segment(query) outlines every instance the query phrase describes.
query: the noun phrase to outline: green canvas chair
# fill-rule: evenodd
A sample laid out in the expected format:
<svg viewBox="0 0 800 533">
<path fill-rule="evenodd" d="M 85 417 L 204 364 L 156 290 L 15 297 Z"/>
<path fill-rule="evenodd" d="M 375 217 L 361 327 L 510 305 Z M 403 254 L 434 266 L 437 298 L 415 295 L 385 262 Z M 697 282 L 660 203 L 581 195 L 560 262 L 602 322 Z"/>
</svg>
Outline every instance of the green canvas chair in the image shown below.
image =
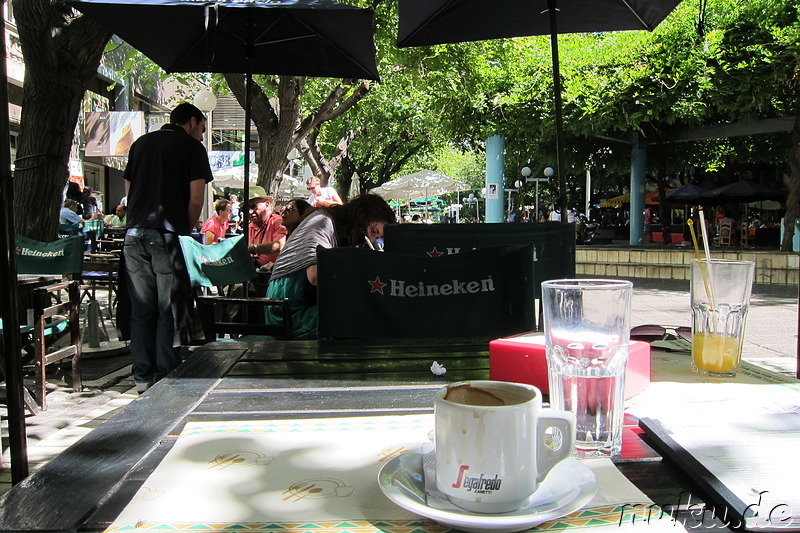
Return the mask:
<svg viewBox="0 0 800 533">
<path fill-rule="evenodd" d="M 226 289 L 244 285 L 258 275 L 251 257 L 247 250 L 247 243 L 243 235 L 224 240 L 212 245 L 204 245 L 189 236 L 180 236 L 179 241 L 185 260 L 192 285 L 195 290 L 195 299 L 206 342 L 217 340 L 220 335 L 246 336 L 267 336 L 285 339 L 291 338 L 291 323 L 280 326 L 273 326 L 264 324 L 264 310 L 266 306 L 280 306 L 288 310 L 291 301 L 243 295 L 238 297 Z M 218 287 L 222 294 L 216 295 L 208 294 L 211 287 Z"/>
<path fill-rule="evenodd" d="M 81 392 L 82 386 L 80 363 L 81 351 L 80 324 L 80 297 L 79 280 L 66 279 L 81 275 L 84 243 L 82 236 L 72 236 L 61 238 L 53 242 L 43 242 L 17 236 L 16 240 L 17 250 L 16 261 L 18 275 L 61 275 L 65 280 L 34 289 L 32 305 L 33 311 L 33 323 L 22 328 L 22 335 L 29 339 L 28 350 L 33 354 L 34 376 L 34 394 L 35 404 L 26 396 L 26 404 L 33 413 L 37 412 L 36 406 L 46 410 L 46 368 L 65 359 L 70 359 L 71 373 L 63 377 L 71 385 L 74 392 Z M 60 340 L 69 334 L 68 345 L 62 346 Z"/>
<path fill-rule="evenodd" d="M 547 222 L 543 223 L 498 224 L 433 224 L 429 225 L 409 224 L 390 225 L 385 228 L 384 242 L 386 251 L 391 252 L 433 257 L 456 254 L 464 251 L 499 245 L 521 245 L 530 244 L 534 246 L 534 296 L 537 302 L 538 318 L 535 329 L 543 330 L 543 316 L 541 304 L 541 282 L 547 280 L 567 278 L 574 278 L 576 274 L 576 243 L 574 223 Z"/>
<path fill-rule="evenodd" d="M 533 247 L 529 245 L 490 247 L 436 258 L 387 252 L 377 252 L 362 248 L 318 249 L 318 334 L 320 339 L 337 338 L 372 338 L 397 339 L 433 338 L 492 339 L 525 332 L 534 329 Z"/>
</svg>

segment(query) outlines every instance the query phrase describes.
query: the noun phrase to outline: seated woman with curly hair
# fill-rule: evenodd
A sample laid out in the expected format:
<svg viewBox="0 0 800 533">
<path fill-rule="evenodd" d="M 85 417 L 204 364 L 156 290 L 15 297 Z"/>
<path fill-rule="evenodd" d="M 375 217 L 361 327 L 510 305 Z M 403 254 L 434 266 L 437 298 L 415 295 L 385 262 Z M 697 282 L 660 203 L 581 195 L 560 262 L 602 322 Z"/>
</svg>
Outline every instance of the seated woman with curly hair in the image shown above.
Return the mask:
<svg viewBox="0 0 800 533">
<path fill-rule="evenodd" d="M 389 205 L 379 196 L 372 194 L 364 194 L 344 204 L 318 208 L 297 227 L 274 265 L 266 297 L 278 299 L 288 298 L 292 300 L 292 315 L 293 339 L 315 339 L 317 322 L 316 288 L 317 282 L 317 259 L 316 250 L 318 246 L 328 248 L 366 245 L 367 241 L 373 246 L 377 240 L 383 236 L 384 226 L 395 222 L 395 214 Z M 266 324 L 279 325 L 283 323 L 282 310 L 276 307 L 266 309 Z"/>
</svg>

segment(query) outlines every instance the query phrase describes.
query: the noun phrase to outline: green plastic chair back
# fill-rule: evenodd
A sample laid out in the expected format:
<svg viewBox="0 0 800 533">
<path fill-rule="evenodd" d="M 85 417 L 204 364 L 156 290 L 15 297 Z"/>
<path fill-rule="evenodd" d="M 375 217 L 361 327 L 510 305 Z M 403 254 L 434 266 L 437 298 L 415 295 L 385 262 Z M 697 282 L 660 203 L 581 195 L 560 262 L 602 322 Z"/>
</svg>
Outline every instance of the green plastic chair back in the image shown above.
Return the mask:
<svg viewBox="0 0 800 533">
<path fill-rule="evenodd" d="M 534 330 L 533 246 L 529 245 L 489 247 L 434 258 L 426 256 L 373 251 L 362 248 L 318 248 L 318 338 L 496 338 Z"/>
<path fill-rule="evenodd" d="M 384 235 L 385 249 L 389 252 L 421 255 L 426 256 L 451 255 L 470 250 L 499 245 L 520 245 L 531 244 L 535 247 L 534 262 L 534 290 L 535 298 L 541 298 L 541 283 L 547 280 L 565 278 L 574 278 L 576 274 L 576 240 L 574 224 L 549 222 L 543 223 L 497 224 L 400 224 L 387 226 Z"/>
<path fill-rule="evenodd" d="M 247 243 L 243 235 L 223 240 L 218 243 L 207 245 L 202 244 L 189 236 L 180 236 L 179 241 L 184 256 L 192 286 L 196 287 L 201 286 L 208 287 L 229 285 L 248 281 L 257 275 L 256 269 L 251 257 L 247 250 Z"/>
<path fill-rule="evenodd" d="M 84 240 L 83 236 L 72 236 L 61 238 L 52 242 L 42 242 L 17 235 L 16 240 L 17 249 L 16 262 L 18 274 L 49 274 L 56 275 L 77 274 L 82 271 Z"/>
</svg>

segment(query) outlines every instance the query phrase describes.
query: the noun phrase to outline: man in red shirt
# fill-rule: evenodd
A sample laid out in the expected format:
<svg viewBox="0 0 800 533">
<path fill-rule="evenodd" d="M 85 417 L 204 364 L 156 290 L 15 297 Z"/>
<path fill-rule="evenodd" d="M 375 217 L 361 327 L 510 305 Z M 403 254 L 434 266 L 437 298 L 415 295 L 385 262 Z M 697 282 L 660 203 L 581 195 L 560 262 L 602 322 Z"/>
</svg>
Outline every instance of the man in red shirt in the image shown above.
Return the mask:
<svg viewBox="0 0 800 533">
<path fill-rule="evenodd" d="M 250 198 L 248 204 L 250 223 L 248 227 L 249 237 L 249 251 L 257 259 L 258 267 L 270 267 L 276 261 L 278 254 L 284 247 L 287 235 L 287 230 L 282 224 L 282 217 L 274 213 L 274 206 L 273 199 L 267 195 L 263 187 L 254 186 L 250 188 Z"/>
</svg>

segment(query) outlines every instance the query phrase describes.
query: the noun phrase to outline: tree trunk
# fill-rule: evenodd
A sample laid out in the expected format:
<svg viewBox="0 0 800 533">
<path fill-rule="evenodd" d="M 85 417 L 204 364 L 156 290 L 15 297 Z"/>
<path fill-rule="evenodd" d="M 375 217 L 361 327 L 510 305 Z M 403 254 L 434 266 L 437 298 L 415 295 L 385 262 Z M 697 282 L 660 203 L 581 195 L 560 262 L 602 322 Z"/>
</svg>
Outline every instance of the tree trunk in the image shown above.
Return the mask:
<svg viewBox="0 0 800 533">
<path fill-rule="evenodd" d="M 781 251 L 788 252 L 793 250 L 792 244 L 794 235 L 795 226 L 794 222 L 800 214 L 800 113 L 798 113 L 794 123 L 792 134 L 792 146 L 789 153 L 789 163 L 791 171 L 789 185 L 789 193 L 786 205 L 787 207 L 784 219 L 784 226 L 785 230 L 782 241 L 781 247 Z"/>
<path fill-rule="evenodd" d="M 15 226 L 17 234 L 44 241 L 52 241 L 57 237 L 58 215 L 61 206 L 63 190 L 68 178 L 68 161 L 84 92 L 97 72 L 105 45 L 112 35 L 94 22 L 82 16 L 65 23 L 63 8 L 47 0 L 26 0 L 14 4 L 22 51 L 26 62 L 21 119 L 21 128 L 15 164 L 14 183 Z"/>
<path fill-rule="evenodd" d="M 257 184 L 274 193 L 273 186 L 278 176 L 286 166 L 286 157 L 293 147 L 303 151 L 301 144 L 304 139 L 324 122 L 334 119 L 355 105 L 371 88 L 367 82 L 355 82 L 350 85 L 337 85 L 319 107 L 300 121 L 302 109 L 300 101 L 306 77 L 296 76 L 279 76 L 277 86 L 277 100 L 270 100 L 259 85 L 254 84 L 251 99 L 251 118 L 258 131 L 259 145 L 258 161 L 259 169 Z M 240 105 L 245 106 L 245 81 L 243 75 L 233 74 L 225 74 L 225 79 Z M 313 167 L 316 162 L 308 161 Z"/>
<path fill-rule="evenodd" d="M 276 178 L 286 166 L 286 156 L 290 150 L 293 134 L 297 127 L 301 110 L 299 100 L 306 78 L 297 76 L 279 76 L 277 84 L 278 99 L 275 107 L 259 85 L 253 83 L 251 98 L 251 119 L 258 132 L 259 150 L 257 156 L 259 171 L 257 183 L 273 194 L 273 184 L 277 183 Z M 240 105 L 245 108 L 245 76 L 241 74 L 224 74 L 225 79 Z"/>
</svg>

